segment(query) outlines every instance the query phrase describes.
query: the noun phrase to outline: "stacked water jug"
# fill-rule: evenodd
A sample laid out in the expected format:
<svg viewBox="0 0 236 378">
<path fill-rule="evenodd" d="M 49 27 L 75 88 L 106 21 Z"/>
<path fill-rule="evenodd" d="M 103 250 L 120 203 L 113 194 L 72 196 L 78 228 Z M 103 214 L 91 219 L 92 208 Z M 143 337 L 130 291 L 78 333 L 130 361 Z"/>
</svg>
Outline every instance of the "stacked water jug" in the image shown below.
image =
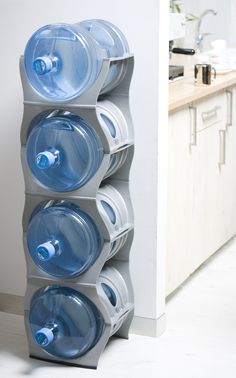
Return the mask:
<svg viewBox="0 0 236 378">
<path fill-rule="evenodd" d="M 25 298 L 25 323 L 31 357 L 72 365 L 96 368 L 101 354 L 111 335 L 127 338 L 133 315 L 133 293 L 129 270 L 129 257 L 133 236 L 133 214 L 129 191 L 129 174 L 134 148 L 133 128 L 128 103 L 129 87 L 133 71 L 133 59 L 124 35 L 115 25 L 103 20 L 87 20 L 73 25 L 55 24 L 44 26 L 33 34 L 26 46 L 24 56 L 19 60 L 24 96 L 24 112 L 21 131 L 21 156 L 25 182 L 25 205 L 23 217 L 23 234 L 27 271 L 27 288 Z"/>
</svg>

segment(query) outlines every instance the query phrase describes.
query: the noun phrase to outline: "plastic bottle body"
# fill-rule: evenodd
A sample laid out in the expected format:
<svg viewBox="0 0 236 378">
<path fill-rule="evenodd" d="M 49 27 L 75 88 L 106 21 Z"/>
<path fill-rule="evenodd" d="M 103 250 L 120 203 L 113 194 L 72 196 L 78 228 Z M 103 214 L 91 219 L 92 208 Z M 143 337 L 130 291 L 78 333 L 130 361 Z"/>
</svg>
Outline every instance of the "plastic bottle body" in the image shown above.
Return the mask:
<svg viewBox="0 0 236 378">
<path fill-rule="evenodd" d="M 78 25 L 60 24 L 51 24 L 41 28 L 34 33 L 28 42 L 25 49 L 24 58 L 26 75 L 33 88 L 42 96 L 52 101 L 67 101 L 84 93 L 95 81 L 101 69 L 102 60 L 105 56 L 100 55 L 103 53 L 99 47 L 86 31 Z"/>
<path fill-rule="evenodd" d="M 123 231 L 129 227 L 129 210 L 127 204 L 125 200 L 121 194 L 114 186 L 108 184 L 100 187 L 97 193 L 97 197 L 98 205 L 100 212 L 104 218 L 107 222 L 109 228 L 119 232 Z"/>
<path fill-rule="evenodd" d="M 128 52 L 128 45 L 125 38 L 119 29 L 113 25 L 103 20 L 88 20 L 73 25 L 65 24 L 55 24 L 47 25 L 36 31 L 29 40 L 25 49 L 24 57 L 26 75 L 33 88 L 42 96 L 52 101 L 68 101 L 85 93 L 95 82 L 101 70 L 102 62 L 103 58 L 121 57 Z M 108 76 L 104 85 L 103 92 L 110 90 L 117 85 L 124 73 L 125 64 L 117 63 L 111 65 Z"/>
<path fill-rule="evenodd" d="M 126 39 L 123 33 L 116 26 L 109 22 L 104 20 L 91 19 L 80 22 L 79 25 L 86 29 L 93 37 L 102 49 L 106 51 L 106 58 L 115 58 L 122 57 L 129 53 L 129 47 Z M 113 61 L 111 64 L 108 75 L 104 84 L 101 92 L 102 94 L 110 91 L 117 86 L 124 77 L 126 70 L 126 61 Z"/>
<path fill-rule="evenodd" d="M 26 146 L 27 160 L 30 169 L 35 178 L 44 186 L 56 192 L 65 192 L 74 190 L 86 184 L 94 175 L 100 166 L 104 155 L 101 141 L 94 129 L 81 118 L 70 113 L 65 113 L 42 118 L 33 128 L 29 134 Z"/>
<path fill-rule="evenodd" d="M 58 201 L 50 205 L 47 204 L 34 214 L 30 221 L 27 231 L 27 243 L 29 252 L 35 264 L 47 273 L 55 277 L 69 279 L 78 276 L 87 270 L 95 262 L 101 251 L 104 242 L 100 230 L 91 217 L 77 206 L 67 201 Z"/>
<path fill-rule="evenodd" d="M 127 314 L 127 308 L 130 302 L 130 296 L 127 285 L 123 277 L 118 270 L 111 265 L 107 264 L 102 270 L 98 281 L 101 287 L 102 291 L 106 294 L 101 297 L 109 312 L 112 317 L 117 313 L 121 313 L 122 312 Z M 116 333 L 123 323 L 127 315 L 122 315 L 124 316 L 119 316 L 112 328 L 110 336 Z"/>
<path fill-rule="evenodd" d="M 76 290 L 68 287 L 60 286 L 50 286 L 40 289 L 35 293 L 31 301 L 28 319 L 32 335 L 35 342 L 38 346 L 51 355 L 65 359 L 73 359 L 82 356 L 94 347 L 104 332 L 105 326 L 105 322 L 102 313 L 88 297 L 87 294 L 83 294 Z M 123 323 L 127 316 L 131 299 L 127 285 L 123 276 L 116 268 L 106 265 L 101 272 L 97 284 L 97 293 L 99 298 L 111 320 L 110 336 L 117 332 Z"/>
<path fill-rule="evenodd" d="M 63 200 L 61 201 L 50 201 L 42 204 L 34 211 L 29 222 L 26 235 L 28 250 L 35 264 L 48 274 L 60 278 L 68 279 L 79 276 L 85 272 L 92 266 L 99 256 L 103 248 L 104 240 L 102 233 L 92 217 L 85 212 L 77 205 L 68 201 Z M 97 199 L 98 209 L 103 220 L 112 232 L 118 232 L 125 231 L 128 227 L 129 223 L 127 206 L 123 198 L 117 190 L 109 184 L 99 189 Z M 127 233 L 110 243 L 110 252 L 106 259 L 113 257 L 123 246 L 127 239 Z"/>
<path fill-rule="evenodd" d="M 85 296 L 73 289 L 66 287 L 55 287 L 41 289 L 35 294 L 31 302 L 29 317 L 30 328 L 36 344 L 48 353 L 54 356 L 67 359 L 73 359 L 83 355 L 91 349 L 97 342 L 101 336 L 104 328 L 104 321 L 102 315 L 93 303 Z"/>
</svg>

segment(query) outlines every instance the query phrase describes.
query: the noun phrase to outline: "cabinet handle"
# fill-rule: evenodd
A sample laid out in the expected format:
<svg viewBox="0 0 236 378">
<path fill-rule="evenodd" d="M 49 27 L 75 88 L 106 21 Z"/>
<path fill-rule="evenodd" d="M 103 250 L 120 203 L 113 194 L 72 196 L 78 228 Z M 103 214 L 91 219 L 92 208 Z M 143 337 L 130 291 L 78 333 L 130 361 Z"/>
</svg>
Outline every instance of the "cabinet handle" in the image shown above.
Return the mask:
<svg viewBox="0 0 236 378">
<path fill-rule="evenodd" d="M 197 144 L 197 111 L 196 107 L 191 106 L 189 109 L 190 111 L 190 121 L 191 119 L 190 126 L 190 146 L 196 146 Z"/>
<path fill-rule="evenodd" d="M 224 130 L 219 130 L 220 144 L 219 161 L 219 165 L 224 165 L 225 163 L 225 156 L 226 154 L 225 155 L 226 150 L 225 152 L 226 140 L 226 131 Z"/>
<path fill-rule="evenodd" d="M 233 115 L 233 92 L 230 90 L 226 90 L 227 102 L 227 122 L 226 127 L 231 126 L 232 126 L 233 120 L 232 121 Z"/>
<path fill-rule="evenodd" d="M 217 117 L 217 113 L 221 108 L 221 106 L 215 106 L 214 108 L 208 111 L 202 112 L 202 118 L 203 122 L 205 122 L 211 119 L 211 118 L 215 118 Z"/>
</svg>

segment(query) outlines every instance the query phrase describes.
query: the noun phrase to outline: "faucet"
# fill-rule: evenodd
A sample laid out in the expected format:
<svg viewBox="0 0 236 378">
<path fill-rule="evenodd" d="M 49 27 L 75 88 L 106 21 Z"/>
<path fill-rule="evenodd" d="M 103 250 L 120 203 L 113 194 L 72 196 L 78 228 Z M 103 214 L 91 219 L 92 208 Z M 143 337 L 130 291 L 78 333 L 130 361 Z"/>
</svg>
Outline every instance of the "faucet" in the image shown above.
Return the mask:
<svg viewBox="0 0 236 378">
<path fill-rule="evenodd" d="M 199 19 L 197 24 L 196 35 L 196 52 L 199 53 L 202 51 L 202 45 L 204 37 L 211 34 L 212 33 L 201 33 L 200 30 L 203 19 L 206 15 L 210 14 L 217 15 L 217 13 L 215 10 L 211 9 L 206 9 L 199 17 Z"/>
</svg>

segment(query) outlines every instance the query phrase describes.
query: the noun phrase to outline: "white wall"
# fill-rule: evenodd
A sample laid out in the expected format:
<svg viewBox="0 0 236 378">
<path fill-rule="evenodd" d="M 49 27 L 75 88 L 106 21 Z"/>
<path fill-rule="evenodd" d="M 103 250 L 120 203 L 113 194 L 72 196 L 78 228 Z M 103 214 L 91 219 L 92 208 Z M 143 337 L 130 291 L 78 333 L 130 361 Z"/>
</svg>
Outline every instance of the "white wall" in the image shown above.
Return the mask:
<svg viewBox="0 0 236 378">
<path fill-rule="evenodd" d="M 162 117 L 159 132 L 167 130 L 167 36 L 165 41 L 159 31 L 160 25 L 167 30 L 164 13 L 159 21 L 158 0 L 148 0 L 144 2 L 133 0 L 120 0 L 116 3 L 109 0 L 51 0 L 31 1 L 1 0 L 0 44 L 1 48 L 0 71 L 1 94 L 0 109 L 1 118 L 0 137 L 1 181 L 0 191 L 1 225 L 0 229 L 1 251 L 0 278 L 0 292 L 23 295 L 25 288 L 25 265 L 22 247 L 21 221 L 24 199 L 24 188 L 20 162 L 20 142 L 19 137 L 23 107 L 22 106 L 22 93 L 18 65 L 19 56 L 23 53 L 27 40 L 36 29 L 45 24 L 59 22 L 73 23 L 86 18 L 105 18 L 118 25 L 127 37 L 132 51 L 135 55 L 135 69 L 131 91 L 131 107 L 136 134 L 136 151 L 131 176 L 131 189 L 135 214 L 135 237 L 132 250 L 131 267 L 136 299 L 136 315 L 155 319 L 164 312 L 164 303 L 164 226 L 160 217 L 157 224 L 157 206 L 158 200 L 163 213 L 165 204 L 163 200 L 157 197 L 157 153 L 158 117 Z M 160 194 L 165 195 L 165 178 L 164 165 L 162 165 L 162 179 L 160 176 Z M 159 40 L 162 41 L 162 56 L 166 56 L 164 60 L 158 63 L 158 46 Z M 159 157 L 165 156 L 164 144 L 160 143 Z M 160 12 L 168 12 L 167 1 Z M 158 97 L 161 102 L 161 112 L 158 114 Z M 157 230 L 161 231 L 160 240 Z M 163 91 L 159 93 L 161 86 Z M 161 75 L 158 79 L 159 71 Z"/>
</svg>

